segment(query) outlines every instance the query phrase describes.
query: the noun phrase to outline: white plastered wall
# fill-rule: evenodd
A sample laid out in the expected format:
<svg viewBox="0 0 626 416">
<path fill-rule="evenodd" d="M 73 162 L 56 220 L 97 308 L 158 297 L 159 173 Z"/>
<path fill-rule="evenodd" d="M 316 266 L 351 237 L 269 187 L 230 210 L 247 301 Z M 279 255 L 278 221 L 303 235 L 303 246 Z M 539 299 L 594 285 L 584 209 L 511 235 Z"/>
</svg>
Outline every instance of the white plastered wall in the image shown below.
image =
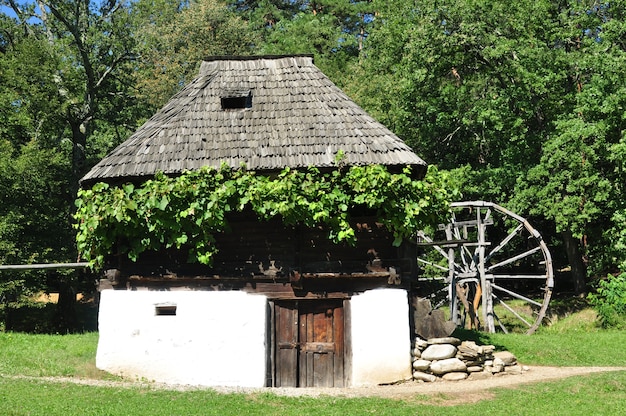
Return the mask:
<svg viewBox="0 0 626 416">
<path fill-rule="evenodd" d="M 352 359 L 352 387 L 368 386 L 394 382 L 408 379 L 412 377 L 411 366 L 410 345 L 409 310 L 407 292 L 401 289 L 379 289 L 368 291 L 352 297 L 350 303 L 351 317 Z"/>
<path fill-rule="evenodd" d="M 221 292 L 205 291 L 132 291 L 106 290 L 101 293 L 99 317 L 99 340 L 96 359 L 97 367 L 112 373 L 135 378 L 171 383 L 211 386 L 228 386 L 261 387 L 265 386 L 266 366 L 266 297 L 234 291 Z M 156 305 L 176 305 L 176 316 L 156 315 Z"/>
</svg>

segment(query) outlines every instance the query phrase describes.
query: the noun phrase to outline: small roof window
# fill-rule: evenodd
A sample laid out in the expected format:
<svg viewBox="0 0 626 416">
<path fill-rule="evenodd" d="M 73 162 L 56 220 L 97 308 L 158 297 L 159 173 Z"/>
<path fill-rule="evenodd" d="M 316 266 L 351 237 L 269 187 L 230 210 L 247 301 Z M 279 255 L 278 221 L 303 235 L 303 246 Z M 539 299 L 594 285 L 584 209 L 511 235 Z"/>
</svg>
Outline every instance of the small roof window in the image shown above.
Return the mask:
<svg viewBox="0 0 626 416">
<path fill-rule="evenodd" d="M 239 95 L 223 97 L 221 99 L 221 106 L 223 110 L 237 110 L 251 108 L 252 106 L 252 94 L 249 90 L 245 95 Z"/>
</svg>

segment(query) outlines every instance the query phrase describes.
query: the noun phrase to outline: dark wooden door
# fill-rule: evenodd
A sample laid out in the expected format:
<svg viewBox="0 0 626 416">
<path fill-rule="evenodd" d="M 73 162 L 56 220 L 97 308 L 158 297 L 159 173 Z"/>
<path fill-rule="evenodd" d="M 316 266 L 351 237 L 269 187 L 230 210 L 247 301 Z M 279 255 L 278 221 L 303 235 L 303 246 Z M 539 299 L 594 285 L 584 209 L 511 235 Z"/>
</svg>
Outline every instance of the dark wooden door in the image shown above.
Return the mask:
<svg viewBox="0 0 626 416">
<path fill-rule="evenodd" d="M 282 301 L 275 302 L 274 311 L 275 357 L 275 386 L 306 387 L 343 387 L 345 383 L 344 328 L 344 317 L 343 300 Z"/>
</svg>

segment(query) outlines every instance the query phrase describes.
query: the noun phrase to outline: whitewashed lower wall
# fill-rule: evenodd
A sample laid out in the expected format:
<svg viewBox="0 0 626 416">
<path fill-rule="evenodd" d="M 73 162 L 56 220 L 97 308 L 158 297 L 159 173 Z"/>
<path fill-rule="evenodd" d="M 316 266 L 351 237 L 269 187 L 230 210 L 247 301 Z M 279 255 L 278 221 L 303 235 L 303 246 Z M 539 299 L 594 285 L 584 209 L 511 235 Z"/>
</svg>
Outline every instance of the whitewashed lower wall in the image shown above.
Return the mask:
<svg viewBox="0 0 626 416">
<path fill-rule="evenodd" d="M 368 291 L 359 295 L 353 296 L 350 302 L 351 314 L 352 362 L 352 387 L 376 385 L 410 379 L 412 375 L 411 366 L 411 349 L 409 319 L 409 308 L 407 291 L 399 289 L 380 289 Z"/>
<path fill-rule="evenodd" d="M 266 321 L 267 297 L 260 295 L 253 295 L 235 291 L 216 292 L 208 291 L 128 291 L 106 290 L 101 293 L 99 317 L 99 340 L 95 365 L 100 369 L 127 377 L 161 382 L 209 386 L 264 387 L 266 382 L 267 355 L 266 332 L 268 325 Z M 377 289 L 353 296 L 350 301 L 352 353 L 351 360 L 351 385 L 356 387 L 389 383 L 411 378 L 411 367 L 409 317 L 407 291 L 399 289 Z M 176 316 L 157 316 L 156 305 L 176 305 Z"/>
<path fill-rule="evenodd" d="M 224 292 L 198 291 L 126 291 L 106 290 L 101 293 L 99 317 L 99 340 L 95 365 L 102 370 L 123 376 L 162 382 L 211 386 L 228 386 L 261 387 L 265 385 L 266 367 L 266 297 L 234 291 Z M 176 304 L 176 316 L 157 316 L 154 311 L 157 304 Z"/>
</svg>

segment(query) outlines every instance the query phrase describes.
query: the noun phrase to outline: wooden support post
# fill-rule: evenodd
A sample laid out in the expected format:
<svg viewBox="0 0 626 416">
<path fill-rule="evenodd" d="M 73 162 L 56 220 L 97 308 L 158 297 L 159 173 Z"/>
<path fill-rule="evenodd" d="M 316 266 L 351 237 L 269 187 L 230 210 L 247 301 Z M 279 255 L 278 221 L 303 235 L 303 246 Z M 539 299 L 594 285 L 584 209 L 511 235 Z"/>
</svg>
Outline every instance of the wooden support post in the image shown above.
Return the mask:
<svg viewBox="0 0 626 416">
<path fill-rule="evenodd" d="M 486 227 L 482 217 L 482 211 L 479 207 L 476 211 L 477 219 L 478 245 L 478 268 L 482 293 L 482 297 L 484 326 L 484 331 L 491 333 L 495 333 L 495 323 L 493 313 L 493 309 L 492 290 L 491 285 L 486 276 L 485 267 Z"/>
<path fill-rule="evenodd" d="M 457 325 L 461 325 L 461 319 L 457 294 L 455 264 L 455 249 L 453 245 L 448 248 L 448 268 L 449 290 L 448 294 L 450 303 L 450 320 L 454 322 Z M 452 224 L 447 224 L 446 229 L 446 237 L 449 242 L 453 239 Z"/>
</svg>

